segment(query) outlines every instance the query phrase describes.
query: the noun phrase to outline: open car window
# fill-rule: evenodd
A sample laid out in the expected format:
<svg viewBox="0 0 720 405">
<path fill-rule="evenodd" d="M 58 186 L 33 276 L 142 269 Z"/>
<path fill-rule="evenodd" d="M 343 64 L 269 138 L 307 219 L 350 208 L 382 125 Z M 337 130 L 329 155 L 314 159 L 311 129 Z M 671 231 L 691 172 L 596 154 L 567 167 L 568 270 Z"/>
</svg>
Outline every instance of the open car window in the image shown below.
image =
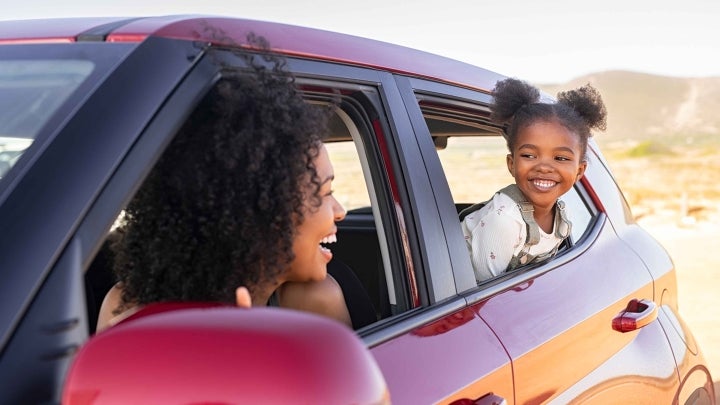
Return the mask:
<svg viewBox="0 0 720 405">
<path fill-rule="evenodd" d="M 405 258 L 399 252 L 401 242 L 396 230 L 399 226 L 391 205 L 387 171 L 378 152 L 376 124 L 382 113 L 375 108 L 381 102 L 376 88 L 369 86 L 348 85 L 343 83 L 301 78 L 297 81 L 309 103 L 332 103 L 336 106 L 330 122 L 330 134 L 325 144 L 335 171 L 334 195 L 347 211 L 345 219 L 338 223 L 338 240 L 332 247 L 333 259 L 343 263 L 349 267 L 360 282 L 355 288 L 360 291 L 344 291 L 346 296 L 367 298 L 374 312 L 373 317 L 363 316 L 360 322 L 353 321 L 355 329 L 361 329 L 410 309 L 407 281 L 404 276 Z M 368 303 L 347 302 L 352 315 L 358 305 L 367 309 Z"/>
<path fill-rule="evenodd" d="M 422 113 L 436 148 L 457 212 L 471 205 L 491 199 L 496 192 L 514 181 L 507 168 L 506 158 L 508 151 L 502 129 L 490 121 L 488 107 L 423 95 L 420 102 Z M 571 235 L 560 249 L 567 249 L 581 239 L 586 232 L 596 211 L 584 194 L 583 187 L 579 182 L 561 198 L 567 206 L 568 219 L 572 222 Z"/>
</svg>

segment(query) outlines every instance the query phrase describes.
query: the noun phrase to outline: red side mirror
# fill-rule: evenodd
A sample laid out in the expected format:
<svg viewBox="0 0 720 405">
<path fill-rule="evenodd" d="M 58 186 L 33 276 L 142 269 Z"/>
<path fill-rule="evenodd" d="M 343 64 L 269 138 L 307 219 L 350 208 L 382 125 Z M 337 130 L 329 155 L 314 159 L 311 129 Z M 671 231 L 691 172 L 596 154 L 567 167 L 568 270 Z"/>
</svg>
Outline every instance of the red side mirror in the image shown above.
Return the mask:
<svg viewBox="0 0 720 405">
<path fill-rule="evenodd" d="M 386 384 L 375 361 L 360 339 L 348 328 L 331 320 L 302 312 L 273 308 L 244 309 L 202 305 L 186 308 L 165 304 L 147 306 L 128 320 L 93 337 L 82 347 L 70 369 L 64 388 L 62 404 L 69 405 L 116 403 L 137 404 L 181 404 L 282 403 L 385 404 L 390 402 Z"/>
</svg>

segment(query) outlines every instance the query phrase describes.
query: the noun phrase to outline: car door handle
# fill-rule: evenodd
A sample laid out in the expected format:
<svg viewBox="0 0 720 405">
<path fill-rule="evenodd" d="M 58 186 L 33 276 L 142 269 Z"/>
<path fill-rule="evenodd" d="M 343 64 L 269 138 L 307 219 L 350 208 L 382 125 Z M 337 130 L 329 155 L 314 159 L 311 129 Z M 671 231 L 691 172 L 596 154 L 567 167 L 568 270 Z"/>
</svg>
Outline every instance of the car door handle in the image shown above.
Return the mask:
<svg viewBox="0 0 720 405">
<path fill-rule="evenodd" d="M 465 398 L 454 401 L 449 405 L 507 405 L 507 401 L 502 397 L 499 396 L 492 393 L 489 393 L 475 400 Z"/>
<path fill-rule="evenodd" d="M 652 300 L 642 299 L 633 299 L 628 303 L 627 307 L 612 320 L 612 325 L 613 329 L 623 333 L 639 329 L 647 325 L 656 319 L 658 315 L 658 310 L 657 306 Z"/>
</svg>

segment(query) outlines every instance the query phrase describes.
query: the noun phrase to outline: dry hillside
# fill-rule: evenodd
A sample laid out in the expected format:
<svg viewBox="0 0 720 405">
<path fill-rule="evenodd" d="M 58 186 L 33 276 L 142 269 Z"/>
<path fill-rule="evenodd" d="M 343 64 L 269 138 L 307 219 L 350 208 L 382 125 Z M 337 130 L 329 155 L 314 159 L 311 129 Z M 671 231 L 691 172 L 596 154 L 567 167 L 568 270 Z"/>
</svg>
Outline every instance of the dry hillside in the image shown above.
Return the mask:
<svg viewBox="0 0 720 405">
<path fill-rule="evenodd" d="M 720 144 L 718 137 L 720 133 L 720 100 L 720 77 L 702 78 L 678 78 L 623 71 L 610 71 L 583 76 L 564 84 L 538 85 L 551 95 L 556 95 L 558 91 L 575 88 L 589 82 L 600 91 L 608 109 L 608 130 L 600 143 L 614 143 L 620 141 L 655 141 L 670 147 L 678 145 L 695 146 L 716 146 Z"/>
</svg>

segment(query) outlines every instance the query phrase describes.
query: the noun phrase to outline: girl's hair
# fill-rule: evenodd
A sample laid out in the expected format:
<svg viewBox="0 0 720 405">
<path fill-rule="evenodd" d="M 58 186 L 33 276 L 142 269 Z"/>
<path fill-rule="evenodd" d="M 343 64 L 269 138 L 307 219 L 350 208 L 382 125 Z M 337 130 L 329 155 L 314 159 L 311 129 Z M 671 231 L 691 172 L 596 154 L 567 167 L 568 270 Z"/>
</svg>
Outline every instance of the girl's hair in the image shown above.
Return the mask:
<svg viewBox="0 0 720 405">
<path fill-rule="evenodd" d="M 115 272 L 123 290 L 121 309 L 125 306 L 163 301 L 219 301 L 233 303 L 235 288 L 244 284 L 253 293 L 255 287 L 275 280 L 293 258 L 292 246 L 297 226 L 304 218 L 304 203 L 309 197 L 313 206 L 320 206 L 319 179 L 313 163 L 325 134 L 329 110 L 306 103 L 294 86 L 291 75 L 283 70 L 284 60 L 262 51 L 245 56 L 248 67 L 226 73 L 220 83 L 212 89 L 173 139 L 127 208 L 116 249 Z"/>
<path fill-rule="evenodd" d="M 497 82 L 493 94 L 493 103 L 491 107 L 491 118 L 494 122 L 504 125 L 508 149 L 512 152 L 516 142 L 518 132 L 527 127 L 539 121 L 550 122 L 557 122 L 579 137 L 582 154 L 581 160 L 585 160 L 588 140 L 592 135 L 591 129 L 606 130 L 606 108 L 598 91 L 589 84 L 574 90 L 559 93 L 557 103 L 546 103 L 540 102 L 540 93 L 538 89 L 525 82 L 511 78 Z"/>
</svg>

